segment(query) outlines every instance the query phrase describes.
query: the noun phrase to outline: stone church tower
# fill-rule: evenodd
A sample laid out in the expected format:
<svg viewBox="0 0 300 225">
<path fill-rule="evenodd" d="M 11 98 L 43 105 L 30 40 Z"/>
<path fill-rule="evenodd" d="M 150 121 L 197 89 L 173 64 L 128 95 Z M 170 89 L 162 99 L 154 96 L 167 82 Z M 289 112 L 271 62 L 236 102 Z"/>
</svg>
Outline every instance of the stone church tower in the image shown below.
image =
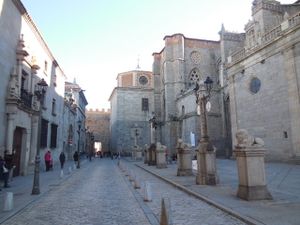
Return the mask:
<svg viewBox="0 0 300 225">
<path fill-rule="evenodd" d="M 184 142 L 189 143 L 196 148 L 200 135 L 200 124 L 195 95 L 193 90 L 196 82 L 200 83 L 204 81 L 208 75 L 214 82 L 213 94 L 210 100 L 212 107 L 208 114 L 209 134 L 215 146 L 223 152 L 226 147 L 226 136 L 224 132 L 222 121 L 224 121 L 224 116 L 221 112 L 223 112 L 221 94 L 218 61 L 220 61 L 220 42 L 216 41 L 188 38 L 181 34 L 175 34 L 164 38 L 165 45 L 161 52 L 157 53 L 153 53 L 154 60 L 153 67 L 153 74 L 155 81 L 155 112 L 160 123 L 160 141 L 167 146 L 171 154 L 176 154 L 175 146 L 178 138 L 182 138 Z"/>
<path fill-rule="evenodd" d="M 148 71 L 145 71 L 138 69 L 118 74 L 117 79 L 118 86 L 113 91 L 110 97 L 111 107 L 111 119 L 110 123 L 111 137 L 111 152 L 119 152 L 129 155 L 132 151 L 135 141 L 140 147 L 144 147 L 145 144 L 149 144 L 150 136 L 150 127 L 149 120 L 151 115 L 154 110 L 154 82 L 152 72 Z"/>
</svg>

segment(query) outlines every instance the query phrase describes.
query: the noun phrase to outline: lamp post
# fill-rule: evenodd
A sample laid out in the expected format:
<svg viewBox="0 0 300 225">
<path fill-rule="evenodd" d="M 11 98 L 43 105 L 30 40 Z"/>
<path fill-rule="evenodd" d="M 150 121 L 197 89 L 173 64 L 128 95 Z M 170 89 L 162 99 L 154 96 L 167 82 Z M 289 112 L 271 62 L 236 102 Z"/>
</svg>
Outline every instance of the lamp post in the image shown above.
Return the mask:
<svg viewBox="0 0 300 225">
<path fill-rule="evenodd" d="M 211 92 L 213 84 L 213 80 L 208 76 L 201 87 L 197 82 L 194 91 L 196 98 L 196 102 L 198 106 L 199 103 L 200 111 L 200 127 L 201 135 L 198 152 L 197 151 L 198 173 L 196 179 L 196 184 L 207 184 L 214 185 L 217 183 L 218 179 L 217 180 L 216 165 L 215 150 L 210 142 L 208 134 L 207 123 L 207 110 L 209 110 L 210 106 L 209 100 L 211 95 Z"/>
<path fill-rule="evenodd" d="M 48 86 L 44 79 L 42 79 L 36 84 L 35 88 L 35 92 L 34 93 L 40 103 L 39 111 L 38 130 L 37 140 L 36 147 L 35 167 L 34 170 L 34 177 L 33 184 L 32 195 L 36 195 L 40 194 L 39 176 L 40 170 L 40 145 L 41 133 L 42 113 L 42 108 L 44 101 L 44 99 L 47 89 Z"/>
<path fill-rule="evenodd" d="M 77 169 L 81 168 L 80 167 L 80 143 L 81 139 L 80 141 L 81 126 L 81 121 L 80 120 L 76 123 L 78 123 L 78 132 L 77 130 L 78 134 L 78 154 Z"/>
</svg>

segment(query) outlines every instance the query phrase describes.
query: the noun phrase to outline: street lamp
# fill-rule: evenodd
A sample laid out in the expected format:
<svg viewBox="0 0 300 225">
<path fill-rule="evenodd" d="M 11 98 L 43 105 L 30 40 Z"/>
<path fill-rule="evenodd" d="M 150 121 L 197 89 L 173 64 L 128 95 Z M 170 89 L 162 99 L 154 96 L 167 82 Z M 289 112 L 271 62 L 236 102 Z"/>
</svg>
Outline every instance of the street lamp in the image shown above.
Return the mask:
<svg viewBox="0 0 300 225">
<path fill-rule="evenodd" d="M 39 112 L 38 131 L 36 149 L 35 165 L 34 172 L 34 177 L 33 184 L 32 195 L 36 195 L 40 194 L 39 176 L 40 168 L 40 145 L 41 133 L 42 113 L 42 108 L 44 101 L 44 99 L 47 89 L 48 86 L 44 79 L 42 79 L 36 84 L 35 88 L 35 92 L 34 93 L 40 103 Z"/>
<path fill-rule="evenodd" d="M 198 106 L 199 103 L 200 109 L 200 118 L 201 122 L 200 126 L 201 132 L 201 137 L 200 142 L 202 141 L 206 141 L 208 142 L 209 140 L 207 128 L 207 118 L 206 107 L 208 107 L 209 103 L 209 99 L 211 95 L 211 92 L 213 84 L 213 80 L 208 76 L 204 82 L 204 87 L 199 85 L 200 84 L 196 83 L 196 87 L 193 89 L 196 97 L 196 102 Z"/>
<path fill-rule="evenodd" d="M 199 103 L 200 109 L 200 122 L 201 136 L 199 146 L 197 153 L 197 162 L 198 172 L 196 178 L 196 183 L 203 185 L 215 185 L 218 183 L 218 179 L 216 165 L 216 161 L 215 150 L 212 144 L 210 143 L 208 134 L 207 125 L 207 111 L 209 111 L 210 106 L 209 99 L 211 95 L 212 86 L 214 81 L 208 76 L 204 82 L 204 85 L 200 86 L 197 82 L 194 91 L 196 96 L 196 100 L 197 106 Z"/>
<path fill-rule="evenodd" d="M 77 130 L 78 134 L 78 156 L 77 167 L 79 170 L 80 166 L 80 138 L 81 128 L 81 124 L 82 122 L 80 120 L 76 123 L 78 123 L 78 132 Z"/>
</svg>

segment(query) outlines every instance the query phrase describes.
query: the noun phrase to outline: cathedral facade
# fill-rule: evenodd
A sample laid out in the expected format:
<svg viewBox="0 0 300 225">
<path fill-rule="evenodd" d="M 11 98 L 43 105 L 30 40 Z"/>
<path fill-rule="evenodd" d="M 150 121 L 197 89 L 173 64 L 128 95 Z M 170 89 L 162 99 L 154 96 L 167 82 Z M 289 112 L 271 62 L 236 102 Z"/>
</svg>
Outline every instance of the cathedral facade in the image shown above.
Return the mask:
<svg viewBox="0 0 300 225">
<path fill-rule="evenodd" d="M 235 144 L 235 134 L 238 129 L 247 129 L 252 136 L 264 139 L 267 150 L 266 160 L 294 161 L 300 158 L 300 81 L 300 2 L 284 5 L 274 0 L 255 0 L 252 4 L 252 19 L 246 24 L 244 33 L 228 32 L 222 24 L 219 41 L 189 38 L 180 33 L 167 36 L 163 39 L 165 43 L 161 51 L 153 53 L 153 70 L 151 74 L 151 86 L 140 85 L 137 70 L 118 74 L 118 86 L 111 95 L 112 115 L 111 123 L 112 149 L 120 149 L 125 145 L 129 150 L 136 133 L 141 144 L 151 144 L 149 120 L 155 119 L 154 141 L 166 145 L 170 154 L 176 154 L 176 143 L 179 138 L 196 150 L 201 136 L 199 111 L 194 89 L 197 83 L 202 86 L 204 81 L 208 76 L 214 81 L 207 113 L 208 136 L 217 150 L 217 156 L 231 157 Z M 149 105 L 148 111 L 141 110 L 142 98 L 147 98 Z"/>
</svg>

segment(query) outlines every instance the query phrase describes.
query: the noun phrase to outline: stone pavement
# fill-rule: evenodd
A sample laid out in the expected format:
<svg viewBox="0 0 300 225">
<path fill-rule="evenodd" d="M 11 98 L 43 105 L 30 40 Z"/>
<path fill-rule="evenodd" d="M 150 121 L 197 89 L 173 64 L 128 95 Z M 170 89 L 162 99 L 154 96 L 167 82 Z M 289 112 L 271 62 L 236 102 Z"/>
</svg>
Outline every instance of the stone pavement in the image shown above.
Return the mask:
<svg viewBox="0 0 300 225">
<path fill-rule="evenodd" d="M 170 199 L 170 209 L 171 213 L 168 215 L 171 219 L 173 225 L 241 225 L 246 223 L 213 206 L 208 204 L 205 202 L 196 198 L 188 193 L 186 193 L 171 185 L 165 182 L 161 179 L 141 169 L 134 166 L 135 163 L 129 160 L 123 161 L 122 159 L 121 164 L 123 168 L 124 165 L 127 167 L 126 171 L 130 171 L 131 176 L 133 174 L 137 176 L 141 182 L 146 181 L 151 184 L 152 202 L 147 202 L 140 206 L 143 208 L 146 207 L 145 214 L 151 212 L 157 220 L 152 222 L 151 221 L 151 225 L 158 225 L 161 212 L 161 204 L 162 198 Z M 143 196 L 143 189 L 135 189 L 139 196 Z"/>
<path fill-rule="evenodd" d="M 296 165 L 279 163 L 265 163 L 266 170 L 267 186 L 273 197 L 273 200 L 251 201 L 242 200 L 236 197 L 238 182 L 237 168 L 235 160 L 217 159 L 217 169 L 220 181 L 217 186 L 195 185 L 195 176 L 183 177 L 176 176 L 177 168 L 177 164 L 168 164 L 168 168 L 164 169 L 158 169 L 154 166 L 149 166 L 141 162 L 135 162 L 136 166 L 140 167 L 192 195 L 197 197 L 218 208 L 240 219 L 249 224 L 296 225 L 300 225 L 300 165 Z"/>
<path fill-rule="evenodd" d="M 0 224 L 9 218 L 13 216 L 25 207 L 31 203 L 37 200 L 47 193 L 51 188 L 68 179 L 73 174 L 76 169 L 74 169 L 74 161 L 66 161 L 64 167 L 64 175 L 62 179 L 60 176 L 60 165 L 55 164 L 53 170 L 48 172 L 45 171 L 44 161 L 41 161 L 40 180 L 40 195 L 31 195 L 33 184 L 33 173 L 26 176 L 22 176 L 14 177 L 12 181 L 9 183 L 10 187 L 8 188 L 3 188 L 3 185 L 1 181 L 1 187 L 2 191 L 0 191 Z M 13 210 L 9 211 L 3 211 L 3 200 L 5 192 L 13 192 L 14 196 L 14 206 Z M 81 166 L 85 165 L 86 159 L 81 160 Z M 69 172 L 69 167 L 73 168 L 72 169 L 72 173 Z"/>
</svg>

